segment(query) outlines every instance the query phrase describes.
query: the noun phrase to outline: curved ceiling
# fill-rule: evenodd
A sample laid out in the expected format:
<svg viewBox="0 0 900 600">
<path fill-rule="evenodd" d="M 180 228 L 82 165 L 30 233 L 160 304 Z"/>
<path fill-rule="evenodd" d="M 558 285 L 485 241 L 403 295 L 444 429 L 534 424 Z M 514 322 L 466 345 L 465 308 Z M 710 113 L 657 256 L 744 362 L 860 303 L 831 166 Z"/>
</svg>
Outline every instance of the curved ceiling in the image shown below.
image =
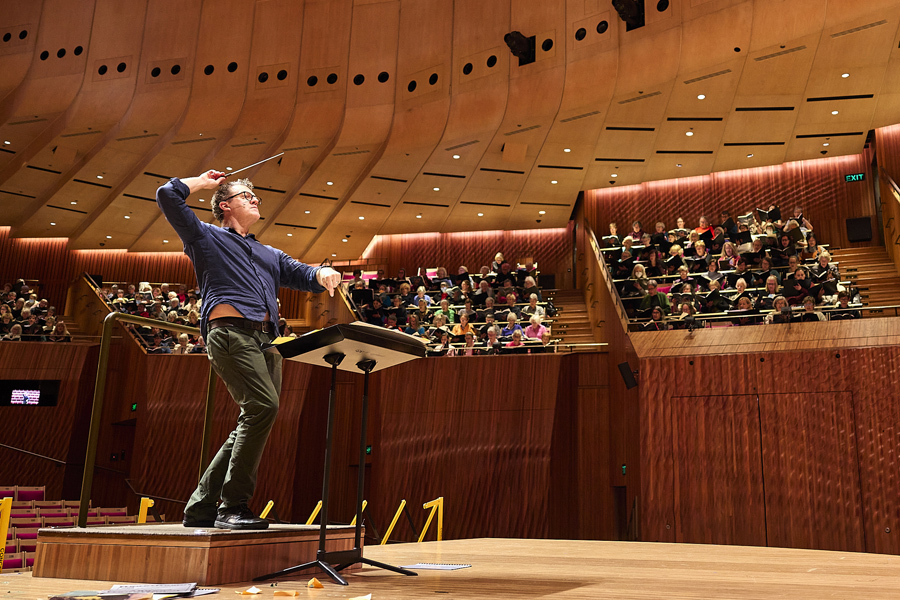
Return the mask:
<svg viewBox="0 0 900 600">
<path fill-rule="evenodd" d="M 580 190 L 860 152 L 870 129 L 900 122 L 900 0 L 646 0 L 646 25 L 628 32 L 608 0 L 93 0 L 0 0 L 0 225 L 10 225 L 15 237 L 68 237 L 73 248 L 112 248 L 136 251 L 178 251 L 180 245 L 154 203 L 155 189 L 169 177 L 194 175 L 208 168 L 238 169 L 284 150 L 285 156 L 247 171 L 264 202 L 258 237 L 308 261 L 358 257 L 375 234 L 565 226 Z M 536 38 L 535 61 L 522 67 L 504 43 L 504 34 L 515 30 Z M 188 200 L 202 220 L 211 220 L 207 196 Z"/>
</svg>

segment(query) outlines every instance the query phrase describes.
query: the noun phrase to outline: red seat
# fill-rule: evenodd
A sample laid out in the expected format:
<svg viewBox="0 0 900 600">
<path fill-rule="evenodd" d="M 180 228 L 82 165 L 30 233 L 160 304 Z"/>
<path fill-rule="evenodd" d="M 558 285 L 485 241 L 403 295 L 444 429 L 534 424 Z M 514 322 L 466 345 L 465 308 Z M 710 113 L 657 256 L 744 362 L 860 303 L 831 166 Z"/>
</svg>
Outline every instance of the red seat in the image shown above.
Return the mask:
<svg viewBox="0 0 900 600">
<path fill-rule="evenodd" d="M 44 500 L 45 494 L 45 486 L 35 486 L 31 487 L 27 486 L 17 486 L 16 491 L 16 499 L 20 501 L 27 501 Z"/>
</svg>

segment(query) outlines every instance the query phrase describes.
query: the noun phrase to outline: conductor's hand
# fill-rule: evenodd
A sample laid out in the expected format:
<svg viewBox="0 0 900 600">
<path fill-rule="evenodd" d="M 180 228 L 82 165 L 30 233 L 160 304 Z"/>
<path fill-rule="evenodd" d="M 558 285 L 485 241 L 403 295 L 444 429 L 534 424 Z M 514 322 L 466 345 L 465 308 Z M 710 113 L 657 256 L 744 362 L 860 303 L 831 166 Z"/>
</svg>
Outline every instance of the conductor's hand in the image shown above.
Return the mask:
<svg viewBox="0 0 900 600">
<path fill-rule="evenodd" d="M 209 170 L 199 176 L 200 182 L 201 180 L 202 189 L 215 189 L 224 183 L 226 178 L 226 174 L 215 170 Z"/>
<path fill-rule="evenodd" d="M 326 288 L 330 296 L 334 296 L 334 292 L 337 286 L 341 283 L 342 275 L 330 267 L 323 267 L 318 270 L 316 274 L 317 282 L 321 285 Z"/>
<path fill-rule="evenodd" d="M 213 190 L 217 188 L 226 181 L 226 174 L 222 172 L 214 170 L 209 170 L 196 177 L 184 178 L 180 180 L 189 187 L 190 194 L 202 190 Z"/>
</svg>

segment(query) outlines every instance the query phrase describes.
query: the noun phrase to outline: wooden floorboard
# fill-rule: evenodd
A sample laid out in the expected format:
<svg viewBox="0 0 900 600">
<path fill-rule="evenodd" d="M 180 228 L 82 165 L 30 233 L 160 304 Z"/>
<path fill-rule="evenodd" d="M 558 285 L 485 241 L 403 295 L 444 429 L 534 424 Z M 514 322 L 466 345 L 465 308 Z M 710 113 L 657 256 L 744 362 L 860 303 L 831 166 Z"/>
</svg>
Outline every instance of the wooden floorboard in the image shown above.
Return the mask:
<svg viewBox="0 0 900 600">
<path fill-rule="evenodd" d="M 355 574 L 348 574 L 349 588 L 335 585 L 319 574 L 325 590 L 307 590 L 308 572 L 280 579 L 276 588 L 268 582 L 257 585 L 264 591 L 257 598 L 273 598 L 274 590 L 300 590 L 299 598 L 346 599 L 371 593 L 373 600 L 520 598 L 603 599 L 789 599 L 794 600 L 834 598 L 896 599 L 900 585 L 900 560 L 898 556 L 775 548 L 626 542 L 481 539 L 367 547 L 365 557 L 396 565 L 423 563 L 472 564 L 471 568 L 454 571 L 420 571 L 418 577 L 407 577 L 368 567 Z M 32 578 L 31 573 L 0 575 L 0 597 L 10 599 L 45 599 L 50 595 L 66 591 L 107 589 L 113 582 Z M 223 585 L 220 592 L 207 598 L 234 598 L 234 592 L 250 587 L 251 583 Z"/>
</svg>

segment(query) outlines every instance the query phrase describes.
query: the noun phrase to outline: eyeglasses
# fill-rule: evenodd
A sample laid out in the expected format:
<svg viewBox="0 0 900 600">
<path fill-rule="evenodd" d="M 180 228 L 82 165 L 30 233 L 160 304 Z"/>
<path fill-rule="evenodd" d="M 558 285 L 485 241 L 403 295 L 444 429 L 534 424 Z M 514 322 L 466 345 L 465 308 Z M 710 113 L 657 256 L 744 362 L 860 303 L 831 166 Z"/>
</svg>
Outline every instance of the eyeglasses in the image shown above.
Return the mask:
<svg viewBox="0 0 900 600">
<path fill-rule="evenodd" d="M 225 202 L 237 197 L 247 202 L 251 202 L 254 198 L 259 206 L 261 203 L 261 199 L 250 191 L 244 191 L 239 193 L 235 194 L 224 199 Z"/>
</svg>

